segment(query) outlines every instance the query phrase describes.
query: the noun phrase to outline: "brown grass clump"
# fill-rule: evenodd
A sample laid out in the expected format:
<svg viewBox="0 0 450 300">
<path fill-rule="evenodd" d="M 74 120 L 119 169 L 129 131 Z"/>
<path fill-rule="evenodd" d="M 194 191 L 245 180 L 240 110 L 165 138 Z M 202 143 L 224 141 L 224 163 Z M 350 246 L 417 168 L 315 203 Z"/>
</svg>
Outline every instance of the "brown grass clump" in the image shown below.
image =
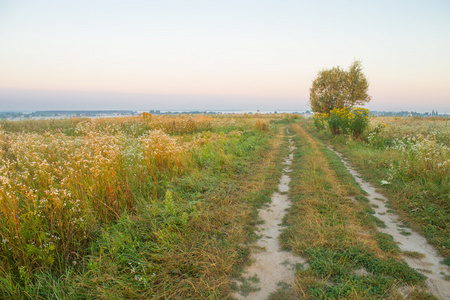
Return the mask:
<svg viewBox="0 0 450 300">
<path fill-rule="evenodd" d="M 266 120 L 256 119 L 255 122 L 255 126 L 258 130 L 263 131 L 268 131 L 270 130 L 269 126 L 269 122 Z"/>
</svg>

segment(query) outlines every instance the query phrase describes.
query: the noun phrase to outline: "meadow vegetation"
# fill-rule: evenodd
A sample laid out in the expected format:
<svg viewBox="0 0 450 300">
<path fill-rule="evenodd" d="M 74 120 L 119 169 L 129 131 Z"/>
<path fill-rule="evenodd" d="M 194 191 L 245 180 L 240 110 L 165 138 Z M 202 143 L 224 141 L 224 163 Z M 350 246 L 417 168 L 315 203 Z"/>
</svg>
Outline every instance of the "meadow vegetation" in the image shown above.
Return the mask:
<svg viewBox="0 0 450 300">
<path fill-rule="evenodd" d="M 314 124 L 318 129 L 323 130 L 328 128 L 330 132 L 334 135 L 350 135 L 355 138 L 359 138 L 369 126 L 369 118 L 370 114 L 369 110 L 363 108 L 357 107 L 351 108 L 336 108 L 332 109 L 329 113 L 324 113 L 316 114 L 312 117 Z"/>
<path fill-rule="evenodd" d="M 292 115 L 190 116 L 154 116 L 147 114 L 132 118 L 55 120 L 0 122 L 0 298 L 31 299 L 218 299 L 230 297 L 231 277 L 238 277 L 242 267 L 249 263 L 250 243 L 257 238 L 254 230 L 258 220 L 257 209 L 269 201 L 281 175 L 281 160 L 288 150 L 283 131 L 289 125 L 295 145 L 290 197 L 293 204 L 285 220 L 286 228 L 282 235 L 282 246 L 307 259 L 308 264 L 298 267 L 294 288 L 280 291 L 277 297 L 295 297 L 309 299 L 402 299 L 398 288 L 408 287 L 412 299 L 435 299 L 423 290 L 425 276 L 405 265 L 401 258 L 402 253 L 391 236 L 378 231 L 384 224 L 374 216 L 365 196 L 339 159 L 326 145 L 330 143 L 344 153 L 351 163 L 387 196 L 406 224 L 423 232 L 450 262 L 449 151 L 450 131 L 445 118 L 371 118 L 366 110 L 358 108 L 342 108 L 314 117 L 311 122 Z"/>
<path fill-rule="evenodd" d="M 244 244 L 256 237 L 252 233 L 256 217 L 256 208 L 269 200 L 280 173 L 280 126 L 289 122 L 284 115 L 259 116 L 155 116 L 144 114 L 138 117 L 107 119 L 84 119 L 0 122 L 0 298 L 27 299 L 125 299 L 172 298 L 187 299 L 220 298 L 229 293 L 230 286 L 229 279 L 248 258 L 249 249 Z"/>
<path fill-rule="evenodd" d="M 321 130 L 320 135 L 323 139 L 329 140 L 332 144 L 345 154 L 358 171 L 379 188 L 391 201 L 391 205 L 403 218 L 406 223 L 424 234 L 430 243 L 434 245 L 446 258 L 450 258 L 450 126 L 448 118 L 418 118 L 376 117 L 371 119 L 370 125 L 360 138 L 337 136 L 333 138 L 326 130 Z"/>
<path fill-rule="evenodd" d="M 379 233 L 377 227 L 379 223 L 373 215 L 373 211 L 367 203 L 364 193 L 354 181 L 336 154 L 326 148 L 324 144 L 309 134 L 304 128 L 310 126 L 303 122 L 291 126 L 297 148 L 293 168 L 290 194 L 293 205 L 286 219 L 287 227 L 282 235 L 282 242 L 284 247 L 307 259 L 307 264 L 299 268 L 293 288 L 298 298 L 307 299 L 403 299 L 398 290 L 399 287 L 423 287 L 425 277 L 402 261 L 398 248 L 390 237 Z M 424 293 L 418 289 L 412 293 Z"/>
</svg>

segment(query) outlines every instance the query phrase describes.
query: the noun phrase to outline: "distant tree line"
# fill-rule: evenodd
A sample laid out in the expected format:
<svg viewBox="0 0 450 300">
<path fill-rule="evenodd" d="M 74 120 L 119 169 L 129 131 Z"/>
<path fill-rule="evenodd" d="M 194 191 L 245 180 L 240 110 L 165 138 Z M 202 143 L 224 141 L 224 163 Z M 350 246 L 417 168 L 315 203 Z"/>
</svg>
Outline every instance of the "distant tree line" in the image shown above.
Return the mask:
<svg viewBox="0 0 450 300">
<path fill-rule="evenodd" d="M 402 111 L 398 112 L 384 111 L 372 111 L 370 112 L 376 116 L 387 116 L 408 117 L 431 117 L 435 116 L 444 117 L 449 117 L 450 115 L 446 114 L 440 114 L 436 111 L 433 110 L 430 114 L 429 112 L 422 113 L 410 111 Z"/>
</svg>

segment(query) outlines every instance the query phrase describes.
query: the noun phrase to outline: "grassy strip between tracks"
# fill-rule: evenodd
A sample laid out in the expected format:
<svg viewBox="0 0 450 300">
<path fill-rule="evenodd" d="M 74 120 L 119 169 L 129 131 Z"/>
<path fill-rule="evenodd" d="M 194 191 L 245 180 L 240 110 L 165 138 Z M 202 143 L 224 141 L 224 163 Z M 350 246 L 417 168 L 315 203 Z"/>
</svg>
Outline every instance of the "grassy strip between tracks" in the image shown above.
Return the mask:
<svg viewBox="0 0 450 300">
<path fill-rule="evenodd" d="M 290 193 L 293 204 L 286 219 L 287 227 L 282 235 L 282 243 L 284 247 L 307 259 L 307 266 L 299 267 L 293 288 L 298 298 L 312 299 L 403 299 L 398 289 L 402 287 L 413 287 L 410 296 L 414 299 L 435 299 L 421 289 L 425 277 L 405 264 L 400 257 L 398 248 L 390 237 L 379 233 L 377 229 L 378 222 L 372 214 L 372 210 L 368 205 L 363 192 L 344 168 L 338 157 L 305 131 L 302 123 L 292 125 L 291 130 L 295 135 L 296 144 Z"/>
<path fill-rule="evenodd" d="M 390 199 L 391 206 L 400 216 L 405 224 L 424 234 L 427 239 L 445 258 L 444 263 L 450 266 L 450 145 L 448 119 L 440 118 L 375 118 L 371 121 L 375 124 L 383 123 L 387 127 L 378 133 L 374 132 L 365 140 L 352 140 L 341 136 L 333 138 L 323 131 L 316 134 L 329 142 L 347 157 L 356 170 Z"/>
</svg>

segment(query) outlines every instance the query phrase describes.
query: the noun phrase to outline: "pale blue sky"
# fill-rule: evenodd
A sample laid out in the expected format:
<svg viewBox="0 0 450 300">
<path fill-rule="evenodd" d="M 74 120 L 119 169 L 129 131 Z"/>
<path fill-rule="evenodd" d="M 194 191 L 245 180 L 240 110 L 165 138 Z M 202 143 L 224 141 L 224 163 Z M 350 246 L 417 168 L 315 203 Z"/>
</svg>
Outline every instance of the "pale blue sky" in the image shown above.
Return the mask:
<svg viewBox="0 0 450 300">
<path fill-rule="evenodd" d="M 346 68 L 355 59 L 362 60 L 364 71 L 370 83 L 369 93 L 373 98 L 368 108 L 379 110 L 450 111 L 450 1 L 392 1 L 252 1 L 248 0 L 234 1 L 174 1 L 170 0 L 150 1 L 48 1 L 0 0 L 0 110 L 73 109 L 176 109 L 307 109 L 310 85 L 319 70 L 339 65 Z"/>
</svg>

